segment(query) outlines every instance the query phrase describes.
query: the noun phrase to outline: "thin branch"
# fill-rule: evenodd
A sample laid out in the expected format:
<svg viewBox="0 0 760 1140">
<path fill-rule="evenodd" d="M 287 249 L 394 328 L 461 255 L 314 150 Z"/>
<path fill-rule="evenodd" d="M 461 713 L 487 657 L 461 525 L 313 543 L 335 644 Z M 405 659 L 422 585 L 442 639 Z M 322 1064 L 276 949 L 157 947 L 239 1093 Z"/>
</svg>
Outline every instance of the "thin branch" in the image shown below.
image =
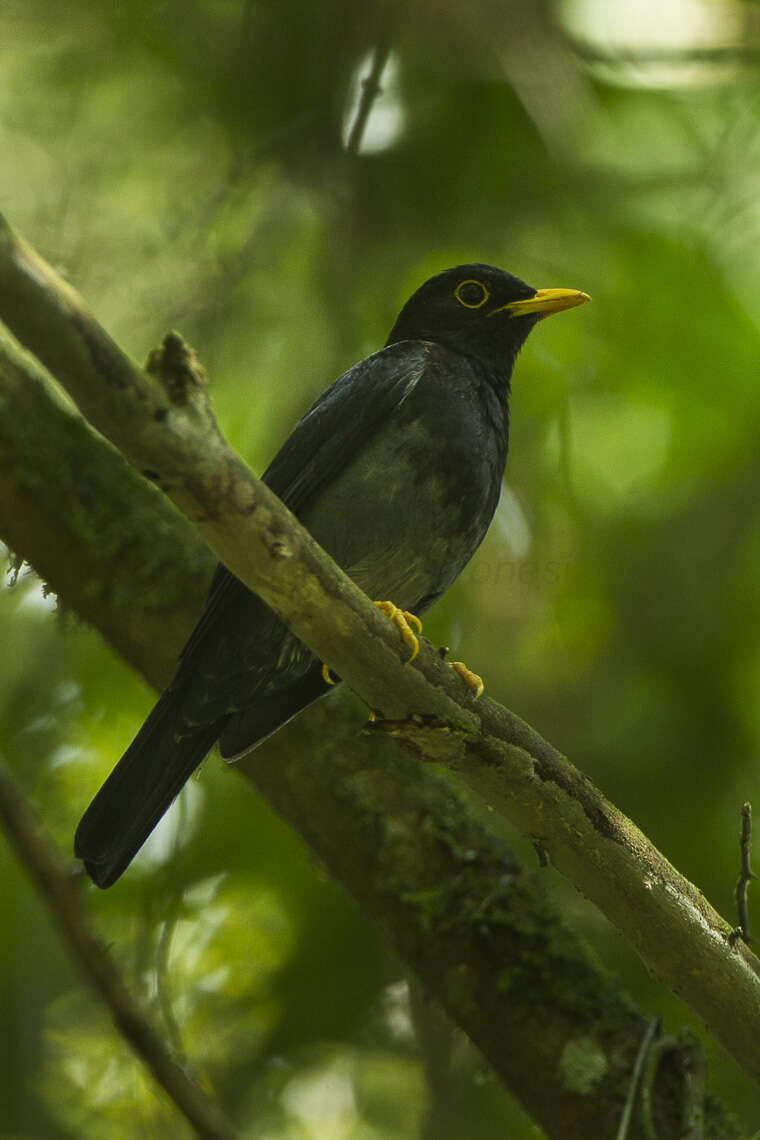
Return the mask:
<svg viewBox="0 0 760 1140">
<path fill-rule="evenodd" d="M 652 1018 L 647 1026 L 638 1051 L 632 1073 L 626 1101 L 616 1136 L 616 1140 L 628 1140 L 634 1111 L 637 1101 L 647 1056 L 652 1047 L 660 1027 L 659 1018 Z"/>
<path fill-rule="evenodd" d="M 192 1081 L 170 1055 L 129 990 L 106 949 L 93 932 L 71 877 L 43 834 L 39 824 L 17 787 L 5 762 L 0 756 L 0 816 L 7 834 L 55 918 L 70 948 L 79 961 L 93 986 L 101 995 L 119 1031 L 202 1140 L 236 1140 L 237 1134 L 218 1106 Z"/>
<path fill-rule="evenodd" d="M 735 890 L 735 896 L 739 923 L 738 932 L 744 942 L 748 944 L 753 941 L 749 928 L 749 917 L 747 893 L 750 882 L 756 877 L 751 868 L 752 809 L 750 802 L 744 802 L 741 811 L 740 851 L 741 861 L 740 873 Z"/>
<path fill-rule="evenodd" d="M 387 38 L 377 44 L 373 50 L 372 61 L 369 73 L 361 81 L 361 95 L 354 120 L 349 133 L 345 148 L 347 155 L 358 155 L 362 139 L 374 102 L 382 91 L 381 80 L 384 71 L 391 51 L 391 41 L 389 33 Z"/>
</svg>

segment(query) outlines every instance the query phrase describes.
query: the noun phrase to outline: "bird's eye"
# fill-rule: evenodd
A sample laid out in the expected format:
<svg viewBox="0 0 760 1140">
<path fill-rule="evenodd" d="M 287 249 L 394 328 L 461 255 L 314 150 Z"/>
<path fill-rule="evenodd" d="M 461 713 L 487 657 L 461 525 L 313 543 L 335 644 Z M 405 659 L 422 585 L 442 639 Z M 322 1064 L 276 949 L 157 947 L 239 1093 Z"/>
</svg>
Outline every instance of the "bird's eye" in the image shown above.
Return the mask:
<svg viewBox="0 0 760 1140">
<path fill-rule="evenodd" d="M 487 288 L 479 281 L 472 279 L 468 279 L 461 282 L 454 291 L 454 295 L 461 305 L 467 308 L 474 309 L 481 307 L 488 299 L 490 294 Z"/>
</svg>

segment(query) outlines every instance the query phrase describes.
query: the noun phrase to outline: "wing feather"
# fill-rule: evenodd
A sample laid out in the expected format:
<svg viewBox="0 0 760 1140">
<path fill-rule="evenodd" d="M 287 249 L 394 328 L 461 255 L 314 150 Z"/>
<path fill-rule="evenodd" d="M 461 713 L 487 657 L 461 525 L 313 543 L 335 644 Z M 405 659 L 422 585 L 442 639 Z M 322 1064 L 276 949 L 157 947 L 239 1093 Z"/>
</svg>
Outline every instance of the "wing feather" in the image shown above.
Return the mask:
<svg viewBox="0 0 760 1140">
<path fill-rule="evenodd" d="M 406 341 L 388 346 L 353 366 L 330 386 L 304 415 L 264 473 L 262 479 L 298 517 L 360 450 L 379 425 L 400 408 L 418 384 L 429 362 L 429 347 L 423 342 Z M 182 653 L 183 665 L 202 652 L 208 635 L 224 623 L 228 615 L 249 604 L 253 594 L 221 562 L 216 569 L 201 617 Z"/>
</svg>

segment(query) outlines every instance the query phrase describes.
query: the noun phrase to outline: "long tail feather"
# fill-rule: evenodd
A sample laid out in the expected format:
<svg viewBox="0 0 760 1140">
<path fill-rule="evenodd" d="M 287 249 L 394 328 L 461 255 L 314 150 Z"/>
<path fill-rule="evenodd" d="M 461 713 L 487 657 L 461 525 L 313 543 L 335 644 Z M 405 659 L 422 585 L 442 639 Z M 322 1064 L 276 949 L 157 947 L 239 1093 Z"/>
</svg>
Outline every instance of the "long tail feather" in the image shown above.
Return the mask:
<svg viewBox="0 0 760 1140">
<path fill-rule="evenodd" d="M 163 694 L 135 738 L 95 797 L 82 818 L 75 836 L 75 854 L 85 862 L 86 869 L 97 886 L 104 888 L 111 886 L 125 870 L 181 789 L 219 737 L 222 724 L 203 726 L 183 735 L 178 734 L 177 694 L 170 689 Z"/>
</svg>

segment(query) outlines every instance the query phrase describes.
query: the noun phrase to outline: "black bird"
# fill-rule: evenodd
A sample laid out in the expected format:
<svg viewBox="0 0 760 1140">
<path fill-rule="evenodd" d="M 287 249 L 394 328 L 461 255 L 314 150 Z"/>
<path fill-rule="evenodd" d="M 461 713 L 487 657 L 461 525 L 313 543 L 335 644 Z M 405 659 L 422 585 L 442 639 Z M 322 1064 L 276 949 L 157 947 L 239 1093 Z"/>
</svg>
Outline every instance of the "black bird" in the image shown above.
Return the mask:
<svg viewBox="0 0 760 1140">
<path fill-rule="evenodd" d="M 540 318 L 589 300 L 585 293 L 564 289 L 536 290 L 504 271 L 480 263 L 454 267 L 427 280 L 402 308 L 383 349 L 353 366 L 327 389 L 298 424 L 262 477 L 327 551 L 370 597 L 390 598 L 402 610 L 421 615 L 451 585 L 481 543 L 497 505 L 508 445 L 510 379 L 518 351 Z M 245 754 L 327 690 L 329 681 L 318 661 L 262 601 L 221 564 L 217 567 L 203 612 L 180 657 L 176 674 L 131 744 L 86 811 L 76 832 L 75 849 L 96 885 L 108 888 L 121 875 L 195 769 L 217 741 L 223 758 L 233 759 Z"/>
</svg>

